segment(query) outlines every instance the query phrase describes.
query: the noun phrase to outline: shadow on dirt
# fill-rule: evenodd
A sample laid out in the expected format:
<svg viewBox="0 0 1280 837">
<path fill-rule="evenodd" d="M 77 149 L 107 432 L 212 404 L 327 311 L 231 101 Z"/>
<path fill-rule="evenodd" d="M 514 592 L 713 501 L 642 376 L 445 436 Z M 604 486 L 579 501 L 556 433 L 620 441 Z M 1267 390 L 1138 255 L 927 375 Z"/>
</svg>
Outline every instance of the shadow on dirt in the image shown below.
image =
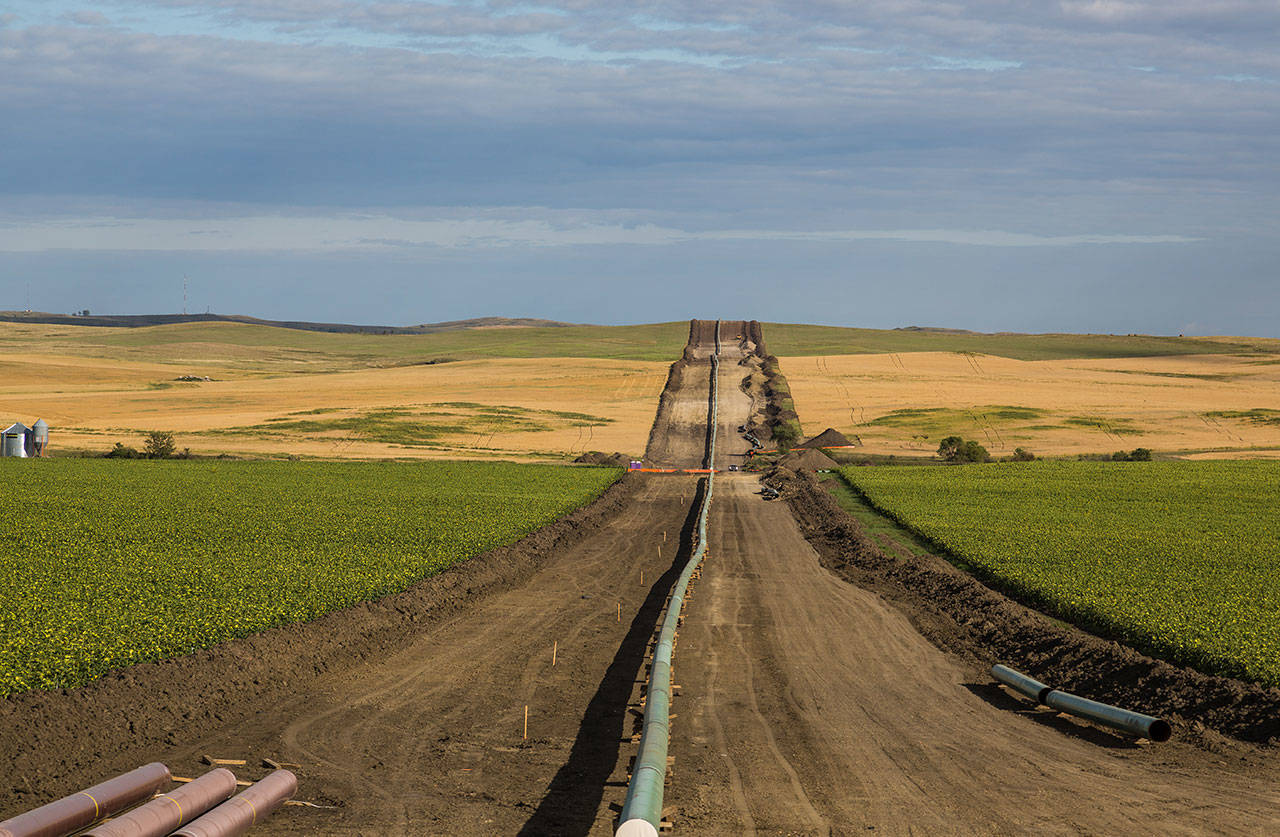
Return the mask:
<svg viewBox="0 0 1280 837">
<path fill-rule="evenodd" d="M 1015 712 L 1033 722 L 1099 746 L 1111 749 L 1139 749 L 1139 745 L 1133 740 L 1087 724 L 1047 708 L 1033 706 L 1030 702 L 1016 699 L 995 683 L 966 683 L 963 687 L 997 709 Z"/>
<path fill-rule="evenodd" d="M 698 514 L 707 483 L 704 478 L 699 484 L 680 534 L 680 544 L 672 563 L 650 589 L 586 709 L 568 760 L 554 777 L 541 803 L 521 829 L 519 835 L 587 835 L 593 827 L 605 787 L 617 762 L 628 716 L 628 706 L 649 642 L 655 631 L 669 592 L 691 554 Z"/>
</svg>

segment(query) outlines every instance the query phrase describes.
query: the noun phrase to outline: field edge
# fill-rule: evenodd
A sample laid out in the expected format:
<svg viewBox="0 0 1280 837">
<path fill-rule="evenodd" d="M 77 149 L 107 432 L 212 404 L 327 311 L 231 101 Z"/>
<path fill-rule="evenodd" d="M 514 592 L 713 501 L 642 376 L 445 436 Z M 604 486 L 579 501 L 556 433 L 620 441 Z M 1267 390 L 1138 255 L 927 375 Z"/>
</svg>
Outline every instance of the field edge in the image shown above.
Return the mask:
<svg viewBox="0 0 1280 837">
<path fill-rule="evenodd" d="M 152 760 L 156 749 L 177 743 L 178 732 L 187 740 L 252 718 L 262 705 L 274 703 L 293 694 L 290 682 L 361 664 L 368 657 L 391 653 L 425 630 L 493 595 L 523 584 L 552 554 L 573 546 L 601 528 L 628 505 L 644 478 L 625 474 L 593 500 L 511 544 L 469 558 L 398 593 L 327 614 L 312 621 L 281 626 L 182 656 L 118 669 L 80 688 L 12 694 L 0 701 L 0 762 L 9 765 L 11 796 L 0 817 L 25 810 L 102 779 L 96 771 L 104 752 L 135 756 L 138 763 Z"/>
<path fill-rule="evenodd" d="M 876 592 L 903 610 L 917 628 L 933 645 L 983 667 L 1000 662 L 1018 667 L 1052 686 L 1171 719 L 1179 738 L 1211 749 L 1222 744 L 1221 736 L 1250 744 L 1268 744 L 1280 737 L 1280 690 L 1228 677 L 1208 674 L 1145 655 L 1129 646 L 1101 638 L 1021 604 L 940 557 L 881 548 L 865 527 L 810 475 L 773 476 L 766 479 L 781 490 L 804 535 L 828 569 L 846 581 Z M 994 688 L 987 681 L 972 688 Z"/>
</svg>

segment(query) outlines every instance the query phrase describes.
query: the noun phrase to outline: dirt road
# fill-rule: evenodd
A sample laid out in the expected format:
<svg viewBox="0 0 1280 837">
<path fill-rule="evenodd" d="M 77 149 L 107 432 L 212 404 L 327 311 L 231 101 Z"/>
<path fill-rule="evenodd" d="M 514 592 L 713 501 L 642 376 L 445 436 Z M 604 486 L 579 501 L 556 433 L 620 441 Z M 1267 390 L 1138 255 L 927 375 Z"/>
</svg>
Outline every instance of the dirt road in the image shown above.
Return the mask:
<svg viewBox="0 0 1280 837">
<path fill-rule="evenodd" d="M 1125 834 L 1276 833 L 1280 828 L 1280 797 L 1255 758 L 1242 768 L 1231 745 L 1216 754 L 1182 745 L 1138 746 L 1091 728 L 1028 711 L 962 662 L 926 641 L 901 610 L 823 570 L 785 505 L 760 499 L 754 475 L 720 473 L 710 523 L 710 556 L 688 608 L 675 660 L 674 776 L 667 797 L 679 834 Z M 164 759 L 178 775 L 198 772 L 200 755 L 298 763 L 300 798 L 326 807 L 283 809 L 252 834 L 415 835 L 608 835 L 624 793 L 636 686 L 645 650 L 694 522 L 697 479 L 682 475 L 636 475 L 630 503 L 593 533 L 547 559 L 520 585 L 488 594 L 441 621 L 429 621 L 387 651 L 330 662 L 320 677 L 295 679 L 290 697 L 266 701 L 228 694 L 242 710 L 216 731 L 190 735 L 179 726 L 149 758 Z M 704 456 L 709 365 L 705 337 L 699 337 L 659 412 L 649 448 L 673 466 L 696 467 Z M 720 468 L 736 460 L 746 446 L 734 431 L 758 402 L 741 390 L 748 350 L 731 336 L 725 335 L 720 377 Z M 120 755 L 104 752 L 99 776 L 118 764 Z"/>
<path fill-rule="evenodd" d="M 696 508 L 697 478 L 683 475 L 631 475 L 641 483 L 630 506 L 592 537 L 554 557 L 522 587 L 488 598 L 448 622 L 425 630 L 397 652 L 345 666 L 299 688 L 295 699 L 264 709 L 254 720 L 193 741 L 168 757 L 177 770 L 190 771 L 205 752 L 234 757 L 263 753 L 300 765 L 301 797 L 339 806 L 333 810 L 291 808 L 273 818 L 254 834 L 466 835 L 612 833 L 613 807 L 623 800 L 634 715 L 628 709 L 648 642 L 666 594 L 687 557 Z M 696 358 L 664 399 L 650 443 L 672 467 L 700 467 L 704 461 L 709 387 L 709 363 L 714 331 L 689 347 Z M 733 381 L 724 385 L 733 404 L 751 404 Z M 524 707 L 529 706 L 528 739 L 524 740 Z"/>
<path fill-rule="evenodd" d="M 294 698 L 262 709 L 256 718 L 161 753 L 177 775 L 197 770 L 201 754 L 255 760 L 263 755 L 300 765 L 300 798 L 338 807 L 335 811 L 293 807 L 276 814 L 253 834 L 481 835 L 500 834 L 572 834 L 609 829 L 611 815 L 603 796 L 620 757 L 628 702 L 650 633 L 671 582 L 677 544 L 690 528 L 696 482 L 693 477 L 636 476 L 642 483 L 632 504 L 593 537 L 553 558 L 522 587 L 491 596 L 454 618 L 426 630 L 395 653 L 353 662 L 313 681 L 300 683 Z M 525 705 L 529 707 L 527 741 L 523 737 Z"/>
</svg>

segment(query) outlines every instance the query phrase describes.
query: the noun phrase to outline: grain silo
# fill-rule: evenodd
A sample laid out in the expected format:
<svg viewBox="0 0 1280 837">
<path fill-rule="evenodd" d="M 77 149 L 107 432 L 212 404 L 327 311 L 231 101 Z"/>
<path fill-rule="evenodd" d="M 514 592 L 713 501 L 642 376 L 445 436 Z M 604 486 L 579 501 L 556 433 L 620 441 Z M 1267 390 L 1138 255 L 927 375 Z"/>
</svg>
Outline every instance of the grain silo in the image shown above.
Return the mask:
<svg viewBox="0 0 1280 837">
<path fill-rule="evenodd" d="M 44 456 L 48 445 L 49 427 L 47 423 L 42 419 L 38 419 L 33 426 L 30 436 L 31 440 L 31 445 L 28 451 L 29 455 L 40 457 Z"/>
<path fill-rule="evenodd" d="M 0 457 L 28 457 L 28 440 L 32 431 L 20 422 L 16 422 L 0 434 Z"/>
</svg>

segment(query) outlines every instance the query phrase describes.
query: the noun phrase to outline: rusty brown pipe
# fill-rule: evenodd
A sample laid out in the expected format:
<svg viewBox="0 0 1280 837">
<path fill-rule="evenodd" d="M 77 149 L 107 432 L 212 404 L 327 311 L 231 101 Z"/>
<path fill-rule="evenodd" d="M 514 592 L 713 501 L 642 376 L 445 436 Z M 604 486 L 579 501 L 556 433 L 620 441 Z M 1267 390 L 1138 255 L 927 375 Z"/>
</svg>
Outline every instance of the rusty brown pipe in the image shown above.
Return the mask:
<svg viewBox="0 0 1280 837">
<path fill-rule="evenodd" d="M 218 768 L 131 811 L 93 828 L 80 837 L 163 837 L 228 799 L 236 790 L 236 777 L 229 769 Z"/>
<path fill-rule="evenodd" d="M 105 817 L 116 813 L 152 796 L 172 782 L 169 769 L 159 762 L 146 765 L 90 788 L 0 823 L 0 837 L 65 837 Z"/>
<path fill-rule="evenodd" d="M 189 824 L 173 832 L 172 837 L 233 837 L 243 834 L 293 796 L 297 789 L 297 780 L 294 774 L 287 770 L 276 770 L 240 793 Z"/>
</svg>

